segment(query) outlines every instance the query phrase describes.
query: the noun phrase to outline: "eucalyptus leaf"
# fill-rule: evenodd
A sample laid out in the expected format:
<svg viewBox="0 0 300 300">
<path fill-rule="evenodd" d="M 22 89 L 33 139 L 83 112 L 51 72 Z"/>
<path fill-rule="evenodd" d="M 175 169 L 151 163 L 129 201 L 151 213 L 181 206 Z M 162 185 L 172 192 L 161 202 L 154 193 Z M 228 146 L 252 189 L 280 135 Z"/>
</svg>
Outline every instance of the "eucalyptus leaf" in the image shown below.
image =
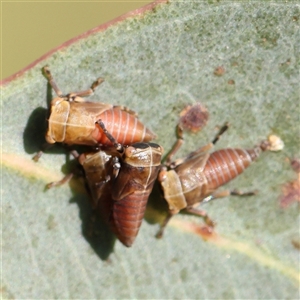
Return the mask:
<svg viewBox="0 0 300 300">
<path fill-rule="evenodd" d="M 285 209 L 280 208 L 282 185 L 296 179 L 297 175 L 291 168 L 288 158 L 299 157 L 299 18 L 299 4 L 290 1 L 279 3 L 267 2 L 169 1 L 155 5 L 153 9 L 129 17 L 106 28 L 93 31 L 84 37 L 65 45 L 36 63 L 23 74 L 3 83 L 1 88 L 2 136 L 2 298 L 11 299 L 221 299 L 299 299 L 299 250 L 292 245 L 299 243 L 299 206 L 293 203 Z M 175 140 L 175 128 L 181 111 L 185 106 L 199 101 L 208 109 L 210 116 L 207 126 L 197 134 L 185 132 L 185 142 L 177 157 L 181 157 L 210 141 L 221 125 L 228 121 L 231 126 L 218 143 L 216 148 L 236 147 L 251 148 L 270 134 L 277 134 L 286 143 L 283 151 L 276 153 L 264 152 L 256 163 L 225 187 L 247 191 L 258 190 L 258 195 L 250 197 L 230 197 L 208 203 L 202 206 L 217 223 L 215 233 L 205 239 L 201 229 L 204 221 L 194 216 L 180 214 L 175 216 L 166 229 L 163 239 L 157 241 L 154 236 L 165 213 L 165 204 L 159 194 L 157 187 L 151 197 L 145 219 L 133 247 L 128 249 L 115 240 L 105 224 L 98 219 L 96 238 L 87 234 L 91 212 L 88 197 L 81 178 L 76 178 L 68 185 L 44 191 L 45 185 L 62 177 L 74 167 L 64 149 L 59 146 L 49 150 L 36 164 L 31 158 L 44 142 L 46 110 L 52 93 L 40 71 L 45 64 L 49 66 L 58 85 L 64 93 L 86 89 L 98 77 L 104 77 L 105 81 L 96 91 L 91 100 L 127 106 L 138 113 L 141 121 L 158 134 L 157 142 L 168 152 Z M 222 65 L 225 73 L 217 75 L 213 72 Z"/>
</svg>

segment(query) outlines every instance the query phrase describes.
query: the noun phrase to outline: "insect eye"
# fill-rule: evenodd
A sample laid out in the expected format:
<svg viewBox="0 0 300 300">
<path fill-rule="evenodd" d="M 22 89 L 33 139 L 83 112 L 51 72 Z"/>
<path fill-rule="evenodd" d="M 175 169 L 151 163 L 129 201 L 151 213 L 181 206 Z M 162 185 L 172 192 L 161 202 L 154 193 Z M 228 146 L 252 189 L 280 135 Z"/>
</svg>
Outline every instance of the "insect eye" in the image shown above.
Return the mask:
<svg viewBox="0 0 300 300">
<path fill-rule="evenodd" d="M 125 157 L 131 158 L 129 157 L 131 157 L 135 154 L 136 150 L 136 149 L 137 148 L 130 146 L 126 148 L 125 151 Z"/>
<path fill-rule="evenodd" d="M 158 176 L 158 181 L 160 182 L 164 182 L 162 181 L 166 180 L 167 176 L 167 171 L 166 170 L 162 170 L 162 172 L 161 170 Z"/>
<path fill-rule="evenodd" d="M 161 146 L 155 143 L 149 143 L 149 145 L 150 147 L 158 149 L 162 147 Z"/>
<path fill-rule="evenodd" d="M 149 147 L 149 144 L 145 143 L 134 143 L 132 146 L 133 148 L 138 149 L 145 149 Z"/>
</svg>

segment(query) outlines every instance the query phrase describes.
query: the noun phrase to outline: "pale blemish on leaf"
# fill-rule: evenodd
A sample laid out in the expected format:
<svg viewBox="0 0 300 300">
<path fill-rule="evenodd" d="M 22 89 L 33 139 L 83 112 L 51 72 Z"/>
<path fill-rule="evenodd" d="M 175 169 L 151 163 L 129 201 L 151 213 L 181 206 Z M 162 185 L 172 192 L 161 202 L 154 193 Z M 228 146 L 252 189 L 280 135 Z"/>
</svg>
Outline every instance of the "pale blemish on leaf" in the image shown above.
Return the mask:
<svg viewBox="0 0 300 300">
<path fill-rule="evenodd" d="M 12 169 L 27 178 L 32 178 L 36 180 L 41 180 L 45 182 L 56 181 L 60 180 L 61 178 L 59 174 L 49 170 L 49 169 L 44 168 L 42 165 L 22 156 L 10 153 L 4 153 L 6 152 L 2 153 L 2 159 L 1 164 L 6 167 Z"/>
<path fill-rule="evenodd" d="M 240 242 L 237 240 L 232 239 L 219 235 L 216 231 L 208 233 L 205 229 L 205 227 L 201 227 L 200 228 L 198 224 L 178 219 L 179 218 L 170 220 L 170 225 L 176 227 L 182 231 L 191 233 L 195 234 L 199 236 L 205 240 L 221 248 L 228 250 L 236 251 L 247 256 L 251 259 L 262 265 L 276 270 L 300 284 L 300 277 L 299 270 L 290 267 L 286 265 L 279 260 L 272 256 L 268 253 L 264 253 L 261 249 L 255 246 L 255 244 L 245 243 Z"/>
<path fill-rule="evenodd" d="M 299 212 L 292 208 L 281 210 L 278 201 L 281 184 L 295 179 L 295 174 L 283 160 L 299 151 L 299 97 L 299 72 L 297 48 L 299 37 L 299 6 L 290 1 L 280 3 L 257 1 L 248 2 L 212 1 L 169 1 L 138 17 L 134 13 L 127 19 L 91 32 L 64 45 L 1 87 L 3 123 L 2 136 L 3 195 L 3 267 L 3 281 L 15 298 L 89 298 L 106 299 L 110 298 L 197 299 L 296 299 L 299 295 L 299 281 L 295 262 L 299 262 L 299 253 L 290 241 L 300 233 L 296 223 L 290 221 L 299 219 Z M 105 77 L 105 83 L 89 99 L 128 107 L 138 113 L 141 121 L 159 135 L 156 141 L 168 151 L 176 140 L 175 127 L 178 122 L 180 110 L 187 105 L 200 101 L 208 110 L 210 118 L 204 129 L 196 134 L 184 134 L 184 144 L 177 157 L 182 157 L 210 141 L 219 126 L 228 121 L 231 125 L 229 132 L 223 136 L 217 147 L 251 147 L 272 133 L 280 136 L 286 145 L 281 153 L 267 153 L 226 187 L 247 191 L 259 189 L 259 194 L 255 200 L 240 200 L 232 198 L 210 203 L 207 211 L 218 220 L 222 219 L 216 230 L 222 230 L 222 236 L 205 228 L 196 228 L 184 222 L 175 223 L 182 216 L 174 217 L 173 226 L 192 234 L 184 234 L 176 230 L 169 230 L 161 241 L 154 240 L 154 223 L 160 221 L 160 216 L 150 209 L 147 216 L 151 224 L 144 221 L 135 245 L 129 250 L 116 243 L 114 247 L 105 243 L 107 231 L 100 231 L 98 242 L 92 245 L 82 235 L 90 208 L 83 186 L 78 179 L 68 186 L 44 192 L 40 185 L 61 179 L 66 162 L 59 152 L 48 155 L 38 163 L 32 161 L 33 152 L 38 150 L 43 137 L 44 109 L 39 111 L 53 95 L 40 72 L 44 65 L 50 66 L 62 91 L 84 90 L 98 77 Z M 221 77 L 212 73 L 217 66 L 223 66 L 226 71 Z M 265 243 L 261 250 L 251 238 L 257 235 Z M 24 246 L 37 235 L 39 240 L 31 250 Z M 112 253 L 110 266 L 102 261 L 103 253 Z M 59 225 L 52 231 L 52 219 L 46 220 L 50 214 Z M 236 253 L 223 264 L 228 252 Z M 164 201 L 158 194 L 157 202 Z"/>
</svg>

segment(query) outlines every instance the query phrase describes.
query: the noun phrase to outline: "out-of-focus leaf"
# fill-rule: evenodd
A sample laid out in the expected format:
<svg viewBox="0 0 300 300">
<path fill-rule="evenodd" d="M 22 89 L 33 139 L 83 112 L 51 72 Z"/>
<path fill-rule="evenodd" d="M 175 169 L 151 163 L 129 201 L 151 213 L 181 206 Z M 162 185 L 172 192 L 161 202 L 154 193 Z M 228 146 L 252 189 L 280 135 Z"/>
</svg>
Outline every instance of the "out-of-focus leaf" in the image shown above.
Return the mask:
<svg viewBox="0 0 300 300">
<path fill-rule="evenodd" d="M 2 225 L 2 292 L 4 298 L 59 299 L 89 298 L 188 299 L 293 299 L 299 298 L 299 250 L 293 247 L 292 240 L 299 239 L 299 210 L 294 204 L 284 210 L 279 207 L 281 186 L 296 177 L 286 158 L 299 155 L 299 6 L 293 3 L 189 1 L 169 1 L 139 15 L 134 15 L 103 30 L 98 30 L 56 51 L 18 77 L 2 85 Z M 232 197 L 212 202 L 203 206 L 217 223 L 216 232 L 203 241 L 201 231 L 202 219 L 181 214 L 174 217 L 161 240 L 154 239 L 161 216 L 154 203 L 163 201 L 154 193 L 138 237 L 132 248 L 128 250 L 116 241 L 100 220 L 97 238 L 91 238 L 86 234 L 91 210 L 81 180 L 44 192 L 45 183 L 58 179 L 71 168 L 60 148 L 50 150 L 35 164 L 31 158 L 44 141 L 46 107 L 49 96 L 46 80 L 41 74 L 41 67 L 47 63 L 50 67 L 57 83 L 64 93 L 85 89 L 99 76 L 106 78 L 91 99 L 126 106 L 138 112 L 141 120 L 158 134 L 158 142 L 168 151 L 175 140 L 175 128 L 179 113 L 185 105 L 200 101 L 206 106 L 211 116 L 208 124 L 200 134 L 185 134 L 185 143 L 178 156 L 183 155 L 210 141 L 219 126 L 228 120 L 231 126 L 216 147 L 251 147 L 272 133 L 279 135 L 286 145 L 281 153 L 264 153 L 259 160 L 227 187 L 245 190 L 260 190 L 257 196 L 245 198 Z M 214 75 L 214 70 L 222 65 L 225 74 Z"/>
</svg>

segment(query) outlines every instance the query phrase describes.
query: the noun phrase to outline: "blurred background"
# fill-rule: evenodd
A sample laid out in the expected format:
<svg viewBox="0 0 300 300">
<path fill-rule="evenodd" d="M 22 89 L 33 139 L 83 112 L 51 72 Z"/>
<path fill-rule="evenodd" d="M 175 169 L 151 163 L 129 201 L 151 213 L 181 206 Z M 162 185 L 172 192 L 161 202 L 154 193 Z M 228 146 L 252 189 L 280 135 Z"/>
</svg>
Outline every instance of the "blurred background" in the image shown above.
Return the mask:
<svg viewBox="0 0 300 300">
<path fill-rule="evenodd" d="M 73 38 L 95 27 L 113 19 L 123 14 L 146 5 L 153 1 L 123 1 L 96 2 L 76 2 L 72 1 L 56 2 L 48 2 L 44 1 L 34 2 L 1 2 L 2 29 L 1 48 L 2 46 L 1 73 L 1 80 L 19 71 L 52 49 Z"/>
</svg>

